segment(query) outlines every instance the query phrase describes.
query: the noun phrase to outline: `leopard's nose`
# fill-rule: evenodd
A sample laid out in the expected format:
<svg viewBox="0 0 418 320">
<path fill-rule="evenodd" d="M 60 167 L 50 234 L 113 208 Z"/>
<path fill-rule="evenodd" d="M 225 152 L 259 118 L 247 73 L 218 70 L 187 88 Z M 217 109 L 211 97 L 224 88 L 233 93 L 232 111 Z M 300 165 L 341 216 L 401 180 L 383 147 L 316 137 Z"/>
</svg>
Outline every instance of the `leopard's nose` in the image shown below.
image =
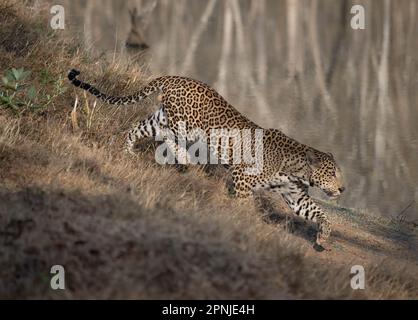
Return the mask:
<svg viewBox="0 0 418 320">
<path fill-rule="evenodd" d="M 338 189 L 340 193 L 343 193 L 345 191 L 345 187 L 341 187 Z"/>
</svg>

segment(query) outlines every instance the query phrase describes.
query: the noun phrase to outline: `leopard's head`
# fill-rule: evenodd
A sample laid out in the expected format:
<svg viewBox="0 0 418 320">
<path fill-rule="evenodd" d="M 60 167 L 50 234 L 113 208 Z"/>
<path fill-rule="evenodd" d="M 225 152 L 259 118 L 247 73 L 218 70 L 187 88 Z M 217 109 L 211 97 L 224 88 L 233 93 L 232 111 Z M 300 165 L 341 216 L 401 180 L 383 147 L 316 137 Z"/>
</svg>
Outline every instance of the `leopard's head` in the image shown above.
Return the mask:
<svg viewBox="0 0 418 320">
<path fill-rule="evenodd" d="M 311 171 L 309 182 L 311 186 L 315 186 L 323 190 L 328 196 L 332 198 L 336 198 L 340 196 L 345 190 L 342 173 L 335 160 L 331 153 L 326 153 L 315 150 L 309 149 L 306 153 L 306 159 Z"/>
</svg>

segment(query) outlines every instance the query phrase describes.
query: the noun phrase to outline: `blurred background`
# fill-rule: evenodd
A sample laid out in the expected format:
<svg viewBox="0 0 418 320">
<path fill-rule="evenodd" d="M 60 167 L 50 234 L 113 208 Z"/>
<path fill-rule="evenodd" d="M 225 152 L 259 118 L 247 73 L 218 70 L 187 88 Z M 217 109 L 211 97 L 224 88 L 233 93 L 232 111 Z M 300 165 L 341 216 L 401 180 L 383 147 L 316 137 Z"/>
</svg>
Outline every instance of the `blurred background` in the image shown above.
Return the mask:
<svg viewBox="0 0 418 320">
<path fill-rule="evenodd" d="M 347 190 L 339 202 L 346 206 L 379 211 L 384 215 L 414 220 L 418 218 L 418 36 L 418 0 L 355 0 L 133 0 L 129 1 L 107 0 L 61 0 L 52 2 L 64 5 L 66 16 L 64 31 L 82 39 L 88 49 L 104 59 L 123 59 L 143 66 L 145 72 L 153 75 L 172 74 L 193 77 L 211 85 L 239 110 L 263 127 L 278 128 L 299 141 L 325 151 L 332 152 L 343 170 L 346 180 Z M 351 7 L 360 4 L 365 8 L 365 30 L 351 29 Z M 33 1 L 35 10 L 52 4 L 47 0 Z"/>
</svg>

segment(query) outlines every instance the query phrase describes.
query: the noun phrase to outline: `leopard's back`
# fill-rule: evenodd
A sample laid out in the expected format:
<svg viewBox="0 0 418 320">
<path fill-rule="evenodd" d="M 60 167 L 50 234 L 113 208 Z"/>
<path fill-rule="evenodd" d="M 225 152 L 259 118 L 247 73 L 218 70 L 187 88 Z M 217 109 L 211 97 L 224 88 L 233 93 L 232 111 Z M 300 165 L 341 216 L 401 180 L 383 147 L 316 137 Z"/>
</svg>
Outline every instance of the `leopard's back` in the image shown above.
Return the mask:
<svg viewBox="0 0 418 320">
<path fill-rule="evenodd" d="M 206 84 L 197 80 L 185 77 L 175 76 L 165 76 L 156 79 L 160 86 L 161 90 L 161 102 L 167 113 L 168 118 L 172 124 L 176 124 L 181 121 L 186 123 L 187 127 L 194 128 L 200 128 L 208 133 L 212 129 L 233 129 L 258 128 L 258 126 L 242 114 L 231 105 L 215 90 Z"/>
</svg>

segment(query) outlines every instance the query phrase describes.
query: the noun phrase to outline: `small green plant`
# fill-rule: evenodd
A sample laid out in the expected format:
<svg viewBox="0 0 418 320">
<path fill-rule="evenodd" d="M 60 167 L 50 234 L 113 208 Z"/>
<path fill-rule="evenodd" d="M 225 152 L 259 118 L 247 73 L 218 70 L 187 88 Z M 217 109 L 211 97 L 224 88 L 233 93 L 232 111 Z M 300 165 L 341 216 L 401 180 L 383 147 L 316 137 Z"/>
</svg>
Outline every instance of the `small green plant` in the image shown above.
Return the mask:
<svg viewBox="0 0 418 320">
<path fill-rule="evenodd" d="M 38 81 L 41 86 L 39 89 L 34 85 L 34 79 L 32 79 L 32 85 L 29 79 L 31 74 L 30 70 L 12 68 L 6 71 L 4 75 L 1 79 L 0 92 L 0 105 L 1 107 L 10 109 L 17 113 L 21 113 L 25 111 L 34 111 L 45 108 L 51 104 L 60 95 L 65 92 L 66 88 L 63 84 L 63 79 L 61 76 L 55 79 L 52 78 L 48 70 L 43 70 L 40 72 Z"/>
</svg>

